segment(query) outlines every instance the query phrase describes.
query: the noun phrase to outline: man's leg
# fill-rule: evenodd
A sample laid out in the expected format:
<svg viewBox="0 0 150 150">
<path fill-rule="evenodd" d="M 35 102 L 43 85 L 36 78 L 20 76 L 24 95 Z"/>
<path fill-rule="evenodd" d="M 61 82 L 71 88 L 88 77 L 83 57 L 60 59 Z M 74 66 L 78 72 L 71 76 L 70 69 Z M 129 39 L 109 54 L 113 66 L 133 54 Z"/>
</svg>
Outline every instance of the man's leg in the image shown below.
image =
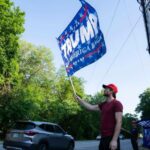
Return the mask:
<svg viewBox="0 0 150 150">
<path fill-rule="evenodd" d="M 106 138 L 101 138 L 99 146 L 99 150 L 110 150 L 109 146 L 112 139 L 112 137 L 104 137 Z M 120 150 L 120 140 L 118 137 L 117 144 L 117 149 L 115 150 Z"/>
<path fill-rule="evenodd" d="M 101 138 L 99 146 L 99 150 L 110 150 L 109 147 L 110 142 L 112 138 L 113 137 L 104 137 L 106 138 Z"/>
</svg>

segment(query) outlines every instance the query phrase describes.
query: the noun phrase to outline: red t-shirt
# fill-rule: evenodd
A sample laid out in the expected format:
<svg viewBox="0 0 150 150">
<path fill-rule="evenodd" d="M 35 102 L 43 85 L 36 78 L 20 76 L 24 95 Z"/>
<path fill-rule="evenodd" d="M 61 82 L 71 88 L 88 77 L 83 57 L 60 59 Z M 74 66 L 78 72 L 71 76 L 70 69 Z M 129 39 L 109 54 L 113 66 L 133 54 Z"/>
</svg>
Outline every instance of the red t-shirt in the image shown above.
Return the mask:
<svg viewBox="0 0 150 150">
<path fill-rule="evenodd" d="M 113 136 L 115 125 L 116 122 L 115 117 L 115 113 L 118 112 L 123 112 L 123 107 L 121 103 L 121 102 L 118 101 L 118 100 L 114 100 L 110 102 L 104 102 L 100 104 L 99 103 L 99 107 L 101 111 L 101 135 L 102 137 Z"/>
</svg>

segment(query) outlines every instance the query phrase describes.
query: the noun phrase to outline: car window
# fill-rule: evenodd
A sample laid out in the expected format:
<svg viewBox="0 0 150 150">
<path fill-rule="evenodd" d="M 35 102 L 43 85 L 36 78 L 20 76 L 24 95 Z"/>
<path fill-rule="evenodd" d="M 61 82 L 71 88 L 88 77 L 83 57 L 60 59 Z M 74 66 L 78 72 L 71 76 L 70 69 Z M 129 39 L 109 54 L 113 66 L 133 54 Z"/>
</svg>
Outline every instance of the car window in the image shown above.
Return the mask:
<svg viewBox="0 0 150 150">
<path fill-rule="evenodd" d="M 61 128 L 59 126 L 55 126 L 55 132 L 58 133 L 64 133 L 65 131 Z"/>
<path fill-rule="evenodd" d="M 53 125 L 45 124 L 40 125 L 39 127 L 48 132 L 54 132 L 54 128 Z"/>
<path fill-rule="evenodd" d="M 54 128 L 53 125 L 45 125 L 45 127 L 46 131 L 50 132 L 54 132 Z"/>
<path fill-rule="evenodd" d="M 44 130 L 45 130 L 45 124 L 43 124 L 39 125 L 40 128 Z"/>
<path fill-rule="evenodd" d="M 16 122 L 15 127 L 14 125 L 14 129 L 21 130 L 27 130 L 35 128 L 35 124 L 30 122 Z"/>
</svg>

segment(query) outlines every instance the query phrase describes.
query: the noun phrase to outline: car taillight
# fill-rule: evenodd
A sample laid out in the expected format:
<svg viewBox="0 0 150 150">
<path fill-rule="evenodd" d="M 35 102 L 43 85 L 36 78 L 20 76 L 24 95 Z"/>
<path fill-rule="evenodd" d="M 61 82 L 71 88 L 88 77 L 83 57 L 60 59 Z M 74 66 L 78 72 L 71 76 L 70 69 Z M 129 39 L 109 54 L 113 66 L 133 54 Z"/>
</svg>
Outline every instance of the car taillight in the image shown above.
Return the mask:
<svg viewBox="0 0 150 150">
<path fill-rule="evenodd" d="M 37 134 L 38 134 L 38 132 L 32 131 L 26 131 L 23 133 L 29 136 L 33 136 Z"/>
</svg>

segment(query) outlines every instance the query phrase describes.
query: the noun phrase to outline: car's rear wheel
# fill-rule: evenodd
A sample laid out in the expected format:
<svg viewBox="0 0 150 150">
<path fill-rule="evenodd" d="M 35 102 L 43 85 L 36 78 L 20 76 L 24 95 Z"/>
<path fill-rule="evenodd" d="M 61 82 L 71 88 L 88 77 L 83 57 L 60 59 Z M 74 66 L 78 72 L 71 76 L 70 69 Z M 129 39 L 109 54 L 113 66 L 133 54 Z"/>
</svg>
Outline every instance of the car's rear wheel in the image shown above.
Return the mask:
<svg viewBox="0 0 150 150">
<path fill-rule="evenodd" d="M 74 150 L 74 146 L 73 143 L 70 143 L 68 147 L 68 150 Z"/>
<path fill-rule="evenodd" d="M 39 150 L 48 150 L 48 148 L 47 144 L 43 143 L 42 142 L 39 146 Z"/>
</svg>

